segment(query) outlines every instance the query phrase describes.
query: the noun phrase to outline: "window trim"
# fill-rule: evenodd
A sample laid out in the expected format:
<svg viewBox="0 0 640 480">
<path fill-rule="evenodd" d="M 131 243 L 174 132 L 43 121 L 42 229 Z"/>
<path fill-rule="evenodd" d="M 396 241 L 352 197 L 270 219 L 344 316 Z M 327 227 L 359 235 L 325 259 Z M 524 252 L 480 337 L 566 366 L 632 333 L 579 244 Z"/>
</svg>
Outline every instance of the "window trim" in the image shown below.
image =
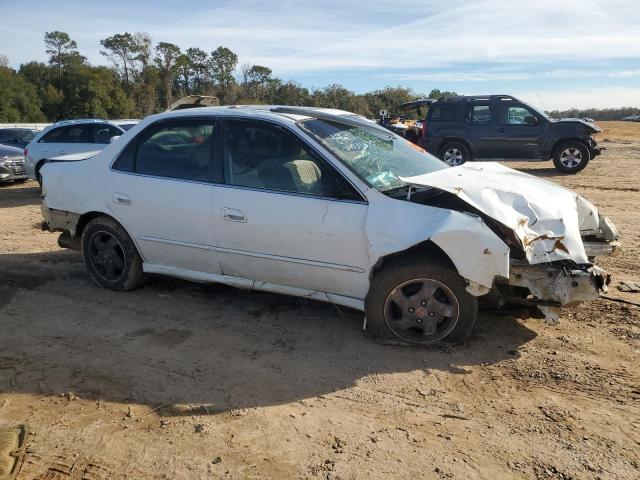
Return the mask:
<svg viewBox="0 0 640 480">
<path fill-rule="evenodd" d="M 521 104 L 514 104 L 510 105 L 508 104 L 504 104 L 503 107 L 504 108 L 501 112 L 499 120 L 500 125 L 507 126 L 522 126 L 531 127 L 540 126 L 542 123 L 540 116 L 540 114 L 534 111 L 529 107 L 525 105 Z M 537 122 L 533 124 L 529 124 L 525 123 L 519 124 L 509 123 L 503 122 L 503 116 L 505 121 L 506 120 L 509 108 L 514 108 L 512 107 L 517 107 L 522 108 L 528 111 L 531 115 L 537 118 Z"/>
<path fill-rule="evenodd" d="M 301 135 L 289 126 L 282 123 L 273 121 L 269 119 L 255 118 L 250 118 L 242 116 L 226 115 L 220 118 L 221 127 L 220 132 L 221 139 L 220 146 L 221 146 L 219 159 L 221 164 L 222 180 L 221 186 L 233 188 L 244 189 L 254 191 L 290 195 L 307 198 L 362 204 L 369 204 L 366 196 L 351 179 L 346 176 L 316 148 L 312 145 Z M 333 197 L 299 192 L 295 192 L 265 188 L 228 184 L 225 180 L 224 169 L 223 140 L 224 124 L 226 120 L 236 121 L 240 121 L 248 123 L 261 123 L 273 127 L 281 128 L 294 136 L 309 152 L 318 157 L 339 176 L 349 184 L 361 198 L 357 200 L 355 199 L 341 199 Z"/>
<path fill-rule="evenodd" d="M 496 116 L 496 108 L 494 104 L 490 102 L 475 102 L 468 104 L 465 110 L 465 123 L 476 126 L 488 126 L 496 124 L 495 120 Z M 486 122 L 475 122 L 471 120 L 471 114 L 475 106 L 485 106 L 489 108 L 491 115 L 490 121 Z"/>
<path fill-rule="evenodd" d="M 458 108 L 459 106 L 454 103 L 446 103 L 444 102 L 440 104 L 433 103 L 429 108 L 425 117 L 425 121 L 430 122 L 453 122 L 457 121 L 458 115 Z M 441 118 L 437 119 L 433 119 L 433 114 L 436 108 L 445 109 L 451 109 L 452 113 L 451 119 L 443 119 Z"/>
<path fill-rule="evenodd" d="M 114 157 L 109 164 L 109 170 L 118 173 L 172 181 L 177 181 L 209 185 L 213 184 L 217 184 L 214 165 L 217 165 L 216 159 L 218 152 L 218 146 L 220 142 L 220 134 L 219 121 L 218 117 L 212 116 L 197 116 L 193 116 L 162 118 L 150 124 L 141 131 L 136 134 Z M 165 124 L 188 122 L 192 121 L 200 121 L 204 123 L 210 123 L 214 126 L 212 134 L 214 142 L 210 152 L 208 177 L 207 180 L 197 180 L 155 175 L 144 173 L 136 172 L 138 142 L 149 130 L 161 127 Z M 115 167 L 118 162 L 124 153 L 133 143 L 136 153 L 133 162 L 133 171 L 120 170 Z"/>
</svg>

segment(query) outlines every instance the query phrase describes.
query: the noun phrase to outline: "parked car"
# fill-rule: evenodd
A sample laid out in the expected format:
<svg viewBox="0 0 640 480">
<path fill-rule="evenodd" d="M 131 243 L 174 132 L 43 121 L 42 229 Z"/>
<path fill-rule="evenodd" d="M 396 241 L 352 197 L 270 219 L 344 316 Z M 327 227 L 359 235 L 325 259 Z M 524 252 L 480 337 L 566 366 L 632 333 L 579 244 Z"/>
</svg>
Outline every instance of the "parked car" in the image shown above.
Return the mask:
<svg viewBox="0 0 640 480">
<path fill-rule="evenodd" d="M 22 149 L 6 145 L 0 145 L 0 183 L 15 182 L 19 182 L 27 180 L 23 153 Z"/>
<path fill-rule="evenodd" d="M 77 155 L 86 152 L 94 152 L 102 149 L 109 144 L 112 138 L 122 135 L 126 130 L 108 121 L 96 119 L 83 119 L 77 120 L 60 121 L 46 128 L 37 134 L 26 147 L 24 151 L 27 173 L 30 178 L 40 180 L 39 172 L 46 161 L 59 156 L 59 160 L 65 160 L 65 156 L 72 155 L 77 159 Z"/>
<path fill-rule="evenodd" d="M 38 132 L 38 130 L 25 128 L 0 128 L 0 144 L 19 148 L 23 149 L 34 137 Z"/>
<path fill-rule="evenodd" d="M 632 115 L 622 118 L 623 121 L 631 121 L 640 122 L 640 115 Z"/>
<path fill-rule="evenodd" d="M 599 215 L 595 206 L 572 191 L 495 163 L 470 164 L 453 168 L 378 125 L 348 112 L 316 108 L 267 106 L 202 108 L 150 116 L 88 161 L 46 163 L 42 169 L 44 230 L 61 231 L 60 246 L 81 250 L 89 276 L 100 286 L 121 292 L 141 286 L 147 273 L 161 274 L 202 282 L 218 282 L 242 288 L 275 292 L 349 306 L 366 312 L 366 326 L 378 336 L 416 344 L 464 341 L 475 323 L 479 301 L 499 305 L 523 305 L 555 320 L 561 307 L 596 298 L 608 287 L 609 275 L 593 263 L 595 256 L 612 254 L 618 247 L 618 235 L 611 221 Z"/>
<path fill-rule="evenodd" d="M 443 99 L 431 104 L 426 117 L 418 144 L 451 165 L 455 166 L 476 159 L 524 159 L 544 161 L 552 159 L 556 169 L 564 173 L 574 174 L 584 169 L 590 160 L 602 152 L 593 136 L 602 130 L 594 124 L 580 119 L 553 119 L 514 97 L 506 95 L 462 96 Z"/>
</svg>

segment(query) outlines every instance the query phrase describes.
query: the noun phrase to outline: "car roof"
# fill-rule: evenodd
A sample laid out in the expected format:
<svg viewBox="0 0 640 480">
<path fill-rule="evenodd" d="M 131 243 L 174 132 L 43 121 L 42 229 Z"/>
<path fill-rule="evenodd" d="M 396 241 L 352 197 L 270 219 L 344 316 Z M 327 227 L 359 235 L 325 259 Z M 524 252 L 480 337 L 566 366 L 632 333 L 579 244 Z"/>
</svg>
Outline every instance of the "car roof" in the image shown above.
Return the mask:
<svg viewBox="0 0 640 480">
<path fill-rule="evenodd" d="M 204 107 L 166 112 L 160 113 L 146 118 L 144 123 L 148 123 L 148 119 L 174 118 L 196 116 L 205 116 L 210 115 L 243 117 L 252 118 L 284 118 L 295 121 L 313 118 L 325 118 L 337 120 L 341 119 L 345 121 L 349 119 L 363 121 L 376 125 L 373 121 L 369 120 L 362 116 L 355 113 L 337 109 L 314 107 L 293 106 L 279 105 L 231 105 L 227 106 Z"/>
<path fill-rule="evenodd" d="M 520 102 L 519 99 L 510 95 L 498 94 L 492 95 L 471 95 L 469 96 L 461 95 L 449 97 L 440 97 L 436 103 L 450 103 L 455 102 L 478 101 L 516 101 Z"/>
<path fill-rule="evenodd" d="M 51 126 L 57 126 L 68 125 L 81 124 L 104 123 L 112 123 L 108 120 L 95 118 L 89 118 L 85 119 L 78 119 L 62 120 L 55 123 Z"/>
</svg>

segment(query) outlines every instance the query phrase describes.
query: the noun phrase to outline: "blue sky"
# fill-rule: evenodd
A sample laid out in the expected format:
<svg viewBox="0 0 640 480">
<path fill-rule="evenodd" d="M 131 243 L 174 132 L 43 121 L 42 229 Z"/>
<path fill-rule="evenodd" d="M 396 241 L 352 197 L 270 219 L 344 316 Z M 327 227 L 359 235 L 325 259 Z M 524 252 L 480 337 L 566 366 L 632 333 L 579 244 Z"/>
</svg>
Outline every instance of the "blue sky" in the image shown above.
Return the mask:
<svg viewBox="0 0 640 480">
<path fill-rule="evenodd" d="M 0 0 L 0 53 L 7 55 L 13 67 L 31 59 L 46 60 L 42 39 L 43 31 L 64 30 L 76 40 L 81 52 L 94 64 L 106 64 L 106 58 L 100 55 L 99 39 L 123 31 L 150 33 L 154 41 L 170 41 L 184 49 L 195 46 L 211 51 L 221 44 L 238 53 L 241 63 L 254 63 L 268 66 L 282 79 L 293 79 L 310 88 L 338 82 L 359 93 L 389 85 L 404 85 L 422 93 L 437 88 L 468 94 L 502 93 L 515 95 L 544 108 L 640 106 L 640 7 L 636 0 L 571 0 L 393 1 L 357 0 L 261 1 L 241 0 L 227 1 L 159 0 L 145 3 L 119 0 L 104 2 L 55 0 L 21 2 Z"/>
</svg>

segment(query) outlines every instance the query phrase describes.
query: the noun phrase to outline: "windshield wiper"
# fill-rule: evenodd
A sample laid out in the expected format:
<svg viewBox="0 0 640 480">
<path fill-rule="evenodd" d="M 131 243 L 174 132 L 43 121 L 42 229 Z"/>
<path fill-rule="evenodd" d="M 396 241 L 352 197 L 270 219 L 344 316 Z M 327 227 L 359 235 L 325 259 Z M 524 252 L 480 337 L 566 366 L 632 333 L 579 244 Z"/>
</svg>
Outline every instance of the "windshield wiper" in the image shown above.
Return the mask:
<svg viewBox="0 0 640 480">
<path fill-rule="evenodd" d="M 420 186 L 413 184 L 407 184 L 402 186 L 396 187 L 380 191 L 384 194 L 390 196 L 401 196 L 398 194 L 406 194 L 407 200 L 410 200 L 412 193 L 415 193 L 419 191 L 425 191 L 430 189 L 432 187 Z"/>
</svg>

